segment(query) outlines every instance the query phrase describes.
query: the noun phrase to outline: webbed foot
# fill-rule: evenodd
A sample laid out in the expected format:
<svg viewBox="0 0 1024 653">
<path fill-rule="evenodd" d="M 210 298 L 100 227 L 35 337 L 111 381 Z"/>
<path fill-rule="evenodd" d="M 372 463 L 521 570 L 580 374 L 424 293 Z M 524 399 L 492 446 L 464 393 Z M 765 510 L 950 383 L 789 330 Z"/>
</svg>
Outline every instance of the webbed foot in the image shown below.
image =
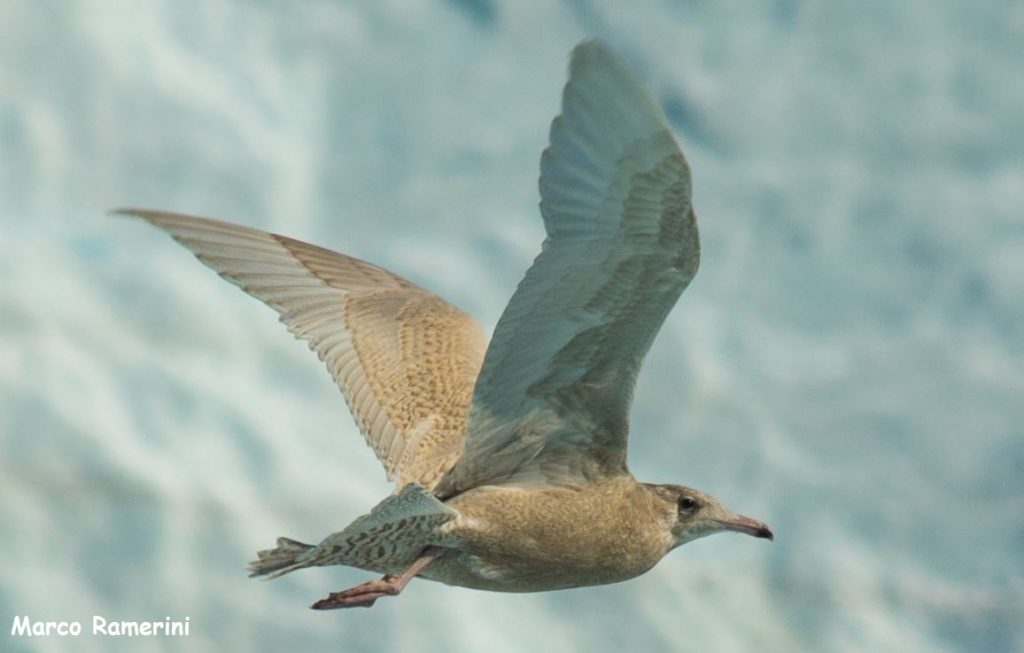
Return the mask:
<svg viewBox="0 0 1024 653">
<path fill-rule="evenodd" d="M 423 550 L 420 556 L 403 572 L 399 575 L 387 575 L 379 579 L 369 581 L 343 591 L 331 593 L 329 596 L 314 603 L 310 608 L 318 610 L 324 610 L 355 607 L 371 607 L 377 599 L 386 596 L 397 596 L 409 582 L 413 578 L 435 559 L 444 553 L 444 548 L 430 546 Z"/>
</svg>

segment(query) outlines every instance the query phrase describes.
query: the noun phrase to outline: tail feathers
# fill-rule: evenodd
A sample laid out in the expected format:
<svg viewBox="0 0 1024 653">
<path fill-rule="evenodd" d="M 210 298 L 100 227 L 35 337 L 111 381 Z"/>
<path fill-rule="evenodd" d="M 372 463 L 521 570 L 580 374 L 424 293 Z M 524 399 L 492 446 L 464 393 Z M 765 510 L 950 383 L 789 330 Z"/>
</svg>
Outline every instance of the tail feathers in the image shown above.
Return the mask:
<svg viewBox="0 0 1024 653">
<path fill-rule="evenodd" d="M 437 545 L 441 527 L 459 514 L 439 500 L 428 490 L 416 484 L 409 484 L 398 493 L 383 500 L 367 514 L 358 518 L 341 531 L 330 535 L 312 552 L 302 559 L 305 565 L 345 565 L 386 574 L 398 573 L 413 563 L 427 546 Z"/>
<path fill-rule="evenodd" d="M 397 494 L 383 500 L 367 514 L 356 519 L 344 529 L 329 536 L 316 547 L 283 537 L 278 539 L 276 548 L 258 552 L 258 559 L 248 564 L 249 576 L 261 576 L 269 579 L 303 568 L 312 566 L 345 565 L 385 573 L 397 573 L 412 564 L 427 546 L 436 545 L 440 527 L 455 518 L 458 513 L 433 496 L 427 489 L 415 484 L 410 484 Z"/>
<path fill-rule="evenodd" d="M 303 560 L 303 554 L 317 547 L 303 543 L 284 537 L 279 537 L 276 542 L 277 548 L 258 551 L 258 559 L 249 563 L 247 569 L 250 573 L 250 577 L 265 576 L 268 580 L 310 565 L 310 561 Z"/>
</svg>

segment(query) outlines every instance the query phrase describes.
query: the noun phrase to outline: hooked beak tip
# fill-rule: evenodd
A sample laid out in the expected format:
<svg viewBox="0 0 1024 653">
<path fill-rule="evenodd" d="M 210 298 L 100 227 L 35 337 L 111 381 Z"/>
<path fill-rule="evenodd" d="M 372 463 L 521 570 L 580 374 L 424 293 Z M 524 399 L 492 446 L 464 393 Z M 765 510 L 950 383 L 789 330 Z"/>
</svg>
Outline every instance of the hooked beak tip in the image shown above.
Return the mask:
<svg viewBox="0 0 1024 653">
<path fill-rule="evenodd" d="M 761 539 L 774 540 L 774 534 L 768 525 L 760 521 L 741 515 L 737 515 L 732 518 L 723 522 L 723 525 L 730 530 L 743 533 Z"/>
</svg>

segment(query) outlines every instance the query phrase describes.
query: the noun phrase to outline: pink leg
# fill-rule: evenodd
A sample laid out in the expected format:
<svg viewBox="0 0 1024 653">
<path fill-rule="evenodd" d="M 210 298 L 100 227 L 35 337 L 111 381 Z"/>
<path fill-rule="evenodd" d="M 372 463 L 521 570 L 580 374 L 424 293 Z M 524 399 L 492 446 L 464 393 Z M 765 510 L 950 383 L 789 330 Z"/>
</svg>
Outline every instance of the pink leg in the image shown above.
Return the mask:
<svg viewBox="0 0 1024 653">
<path fill-rule="evenodd" d="M 340 592 L 332 592 L 329 596 L 314 603 L 311 607 L 318 610 L 323 610 L 354 607 L 371 607 L 379 597 L 398 595 L 408 583 L 413 578 L 435 559 L 444 553 L 444 549 L 430 546 L 426 548 L 412 565 L 399 575 L 387 575 L 380 579 L 370 581 Z"/>
</svg>

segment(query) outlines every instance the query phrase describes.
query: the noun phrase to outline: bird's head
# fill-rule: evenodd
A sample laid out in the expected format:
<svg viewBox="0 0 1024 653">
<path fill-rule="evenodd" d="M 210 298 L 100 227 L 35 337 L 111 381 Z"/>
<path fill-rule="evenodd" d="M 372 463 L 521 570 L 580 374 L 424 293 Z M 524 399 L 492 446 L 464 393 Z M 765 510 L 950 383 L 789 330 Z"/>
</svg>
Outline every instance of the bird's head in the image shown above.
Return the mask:
<svg viewBox="0 0 1024 653">
<path fill-rule="evenodd" d="M 719 503 L 714 497 L 695 489 L 677 485 L 648 485 L 664 506 L 673 539 L 673 548 L 699 538 L 723 531 L 733 531 L 773 541 L 773 534 L 770 528 L 763 522 L 732 512 Z"/>
</svg>

